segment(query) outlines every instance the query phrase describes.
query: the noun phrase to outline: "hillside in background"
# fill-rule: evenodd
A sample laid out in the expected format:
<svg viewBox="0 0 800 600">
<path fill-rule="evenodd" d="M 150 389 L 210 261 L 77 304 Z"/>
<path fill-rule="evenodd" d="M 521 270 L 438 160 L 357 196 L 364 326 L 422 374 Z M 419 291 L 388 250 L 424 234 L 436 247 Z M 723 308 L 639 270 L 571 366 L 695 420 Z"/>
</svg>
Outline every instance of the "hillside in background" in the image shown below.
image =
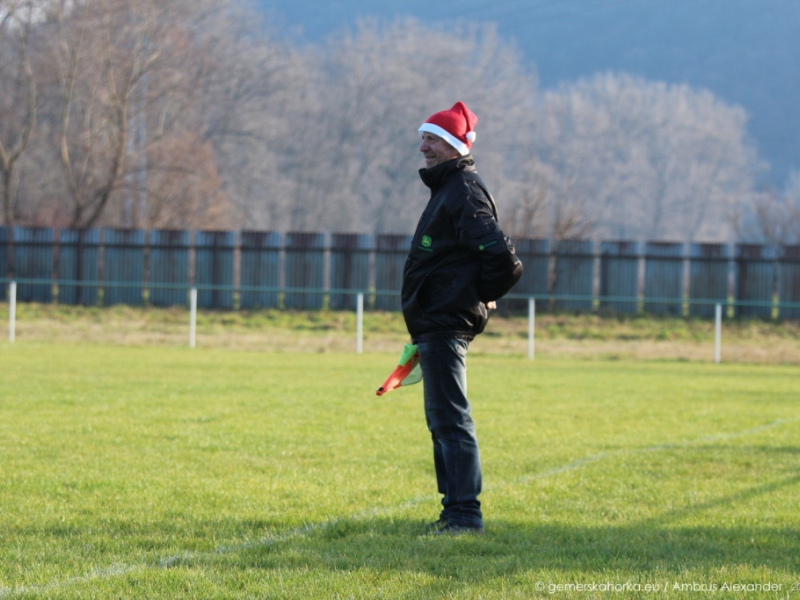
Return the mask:
<svg viewBox="0 0 800 600">
<path fill-rule="evenodd" d="M 761 179 L 777 187 L 782 187 L 792 169 L 800 169 L 800 112 L 796 107 L 800 92 L 800 3 L 796 0 L 546 0 L 501 0 L 489 3 L 484 0 L 443 0 L 434 4 L 426 0 L 403 0 L 391 3 L 379 3 L 366 0 L 257 0 L 258 5 L 292 40 L 315 43 L 354 24 L 358 18 L 412 16 L 424 23 L 444 25 L 455 22 L 495 22 L 502 37 L 513 38 L 523 55 L 538 72 L 542 88 L 549 88 L 603 71 L 623 71 L 650 79 L 708 89 L 723 101 L 743 106 L 750 118 L 748 129 L 762 159 L 770 166 Z"/>
</svg>

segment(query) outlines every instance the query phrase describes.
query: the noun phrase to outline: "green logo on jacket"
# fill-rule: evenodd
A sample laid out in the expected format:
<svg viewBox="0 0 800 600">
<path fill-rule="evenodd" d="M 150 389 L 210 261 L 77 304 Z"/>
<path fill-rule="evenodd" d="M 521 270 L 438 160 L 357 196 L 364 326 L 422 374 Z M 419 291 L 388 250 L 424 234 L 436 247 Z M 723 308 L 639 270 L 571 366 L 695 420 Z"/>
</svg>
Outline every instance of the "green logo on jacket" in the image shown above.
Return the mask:
<svg viewBox="0 0 800 600">
<path fill-rule="evenodd" d="M 429 248 L 432 244 L 432 240 L 429 236 L 425 235 L 424 234 L 421 241 L 421 245 L 426 248 Z"/>
</svg>

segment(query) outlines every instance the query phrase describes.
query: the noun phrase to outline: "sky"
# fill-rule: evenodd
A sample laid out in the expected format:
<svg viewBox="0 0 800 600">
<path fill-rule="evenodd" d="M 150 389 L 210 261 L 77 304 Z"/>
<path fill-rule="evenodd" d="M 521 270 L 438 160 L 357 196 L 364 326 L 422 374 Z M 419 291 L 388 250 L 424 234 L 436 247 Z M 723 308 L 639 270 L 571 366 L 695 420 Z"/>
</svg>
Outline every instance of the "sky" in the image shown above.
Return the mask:
<svg viewBox="0 0 800 600">
<path fill-rule="evenodd" d="M 361 17 L 395 18 L 408 15 L 431 25 L 446 27 L 456 22 L 496 23 L 500 35 L 519 49 L 526 62 L 538 72 L 541 88 L 549 88 L 603 71 L 626 72 L 650 79 L 708 89 L 724 102 L 742 106 L 749 115 L 748 132 L 760 156 L 772 166 L 761 176 L 761 181 L 781 188 L 792 170 L 800 170 L 800 31 L 800 0 L 493 0 L 396 0 L 388 3 L 363 0 L 257 0 L 258 6 L 279 25 L 292 41 L 317 43 L 353 24 Z"/>
</svg>

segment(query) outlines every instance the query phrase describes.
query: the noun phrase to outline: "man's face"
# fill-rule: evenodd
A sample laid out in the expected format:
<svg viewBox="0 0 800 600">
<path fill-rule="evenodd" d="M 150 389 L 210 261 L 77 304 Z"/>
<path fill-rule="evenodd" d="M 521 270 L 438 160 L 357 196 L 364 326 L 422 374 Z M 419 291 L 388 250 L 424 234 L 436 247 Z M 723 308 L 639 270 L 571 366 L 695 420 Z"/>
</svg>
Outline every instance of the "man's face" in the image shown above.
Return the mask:
<svg viewBox="0 0 800 600">
<path fill-rule="evenodd" d="M 428 169 L 447 161 L 460 156 L 457 150 L 443 139 L 429 132 L 422 132 L 422 142 L 419 150 L 424 154 L 426 165 Z"/>
</svg>

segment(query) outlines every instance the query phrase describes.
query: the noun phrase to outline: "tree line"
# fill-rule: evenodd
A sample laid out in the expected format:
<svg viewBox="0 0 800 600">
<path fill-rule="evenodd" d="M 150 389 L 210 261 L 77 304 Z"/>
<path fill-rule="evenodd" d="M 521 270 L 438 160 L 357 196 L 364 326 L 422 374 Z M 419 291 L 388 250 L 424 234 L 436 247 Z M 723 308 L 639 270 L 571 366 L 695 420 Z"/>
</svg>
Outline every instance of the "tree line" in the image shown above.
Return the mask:
<svg viewBox="0 0 800 600">
<path fill-rule="evenodd" d="M 756 182 L 764 167 L 746 133 L 746 112 L 704 90 L 607 72 L 549 90 L 539 90 L 535 71 L 491 25 L 455 25 L 445 30 L 408 19 L 383 22 L 364 20 L 351 30 L 309 47 L 291 43 L 241 0 L 0 0 L 0 175 L 2 179 L 2 224 L 57 227 L 182 228 L 410 233 L 428 197 L 415 171 L 421 166 L 416 129 L 428 115 L 463 99 L 480 117 L 473 154 L 500 207 L 504 228 L 516 237 L 647 239 L 800 243 L 800 175 L 795 174 L 784 190 L 760 189 Z"/>
</svg>

